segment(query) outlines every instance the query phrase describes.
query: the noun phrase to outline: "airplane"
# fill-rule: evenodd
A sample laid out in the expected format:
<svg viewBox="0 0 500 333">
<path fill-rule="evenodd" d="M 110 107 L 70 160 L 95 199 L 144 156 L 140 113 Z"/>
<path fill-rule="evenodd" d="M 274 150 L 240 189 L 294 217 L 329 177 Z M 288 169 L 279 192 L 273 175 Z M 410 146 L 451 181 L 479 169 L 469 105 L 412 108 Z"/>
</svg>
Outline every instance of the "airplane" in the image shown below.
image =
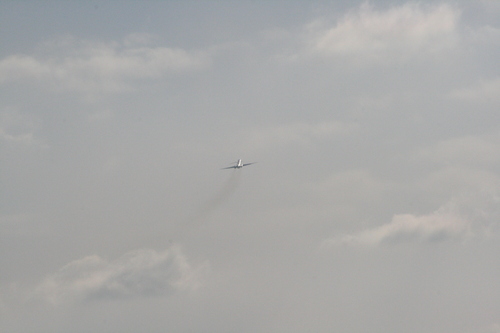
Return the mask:
<svg viewBox="0 0 500 333">
<path fill-rule="evenodd" d="M 240 158 L 237 162 L 236 161 L 234 166 L 233 166 L 222 168 L 223 169 L 240 169 L 245 166 L 252 165 L 250 164 L 254 164 L 257 162 L 247 163 L 243 164 L 241 159 Z"/>
</svg>

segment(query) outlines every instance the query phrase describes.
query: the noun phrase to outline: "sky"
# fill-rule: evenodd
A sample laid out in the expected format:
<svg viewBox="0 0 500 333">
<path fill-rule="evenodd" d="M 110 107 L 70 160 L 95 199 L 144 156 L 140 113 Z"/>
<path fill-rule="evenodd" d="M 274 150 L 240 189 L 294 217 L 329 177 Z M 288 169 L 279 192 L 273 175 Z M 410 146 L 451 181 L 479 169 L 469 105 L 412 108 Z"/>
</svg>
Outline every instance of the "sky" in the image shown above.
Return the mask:
<svg viewBox="0 0 500 333">
<path fill-rule="evenodd" d="M 242 332 L 277 333 L 319 332 L 500 333 L 500 2 L 495 0 L 417 1 L 9 1 L 0 1 L 0 331 L 17 333 L 108 332 Z M 257 163 L 238 170 L 223 169 L 238 159 Z"/>
</svg>

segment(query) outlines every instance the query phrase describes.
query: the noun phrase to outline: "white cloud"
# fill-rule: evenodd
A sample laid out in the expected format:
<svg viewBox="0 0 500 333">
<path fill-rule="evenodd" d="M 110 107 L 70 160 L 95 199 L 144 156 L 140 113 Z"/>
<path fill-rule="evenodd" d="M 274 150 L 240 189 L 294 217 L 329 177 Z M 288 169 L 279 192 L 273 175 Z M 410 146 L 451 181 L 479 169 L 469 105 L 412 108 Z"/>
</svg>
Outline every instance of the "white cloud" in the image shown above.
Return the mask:
<svg viewBox="0 0 500 333">
<path fill-rule="evenodd" d="M 331 237 L 323 242 L 324 247 L 347 245 L 360 245 L 375 246 L 383 244 L 391 244 L 415 242 L 425 243 L 452 240 L 462 241 L 480 238 L 486 239 L 497 234 L 500 211 L 500 197 L 498 193 L 498 180 L 489 188 L 476 188 L 458 195 L 435 211 L 429 214 L 420 215 L 408 214 L 395 214 L 390 222 L 377 227 L 371 228 L 358 232 Z"/>
<path fill-rule="evenodd" d="M 455 212 L 452 206 L 448 205 L 428 215 L 423 215 L 419 216 L 408 214 L 395 215 L 391 222 L 375 228 L 365 230 L 361 232 L 332 238 L 326 241 L 325 245 L 329 246 L 336 245 L 377 245 L 383 243 L 395 243 L 412 241 L 425 242 L 440 241 L 452 238 L 460 238 L 465 236 L 470 233 L 470 223 Z"/>
<path fill-rule="evenodd" d="M 457 40 L 457 23 L 459 19 L 460 13 L 456 8 L 446 4 L 442 4 L 438 6 L 426 6 L 410 3 L 382 11 L 374 10 L 372 6 L 365 4 L 358 9 L 347 14 L 333 27 L 329 27 L 325 22 L 317 21 L 308 26 L 309 53 L 326 56 L 340 56 L 353 57 L 364 60 L 403 59 L 415 53 L 435 54 L 454 45 Z"/>
<path fill-rule="evenodd" d="M 24 55 L 12 55 L 0 61 L 0 83 L 37 80 L 58 90 L 64 90 L 88 92 L 117 92 L 128 89 L 132 80 L 160 78 L 168 73 L 202 68 L 208 64 L 207 54 L 200 52 L 191 52 L 178 48 L 138 46 L 137 40 L 144 44 L 146 37 L 141 35 L 135 35 L 127 37 L 124 43 L 76 42 L 70 38 L 47 46 L 48 52 L 53 54 L 43 57 Z"/>
<path fill-rule="evenodd" d="M 336 136 L 342 136 L 350 134 L 358 128 L 357 124 L 353 123 L 346 123 L 334 121 L 313 124 L 303 123 L 292 123 L 254 130 L 253 132 L 249 134 L 249 145 L 252 147 L 263 147 L 275 145 L 283 146 L 284 145 L 293 144 L 308 145 L 315 141 L 329 139 Z"/>
<path fill-rule="evenodd" d="M 0 62 L 0 83 L 25 79 L 39 79 L 45 76 L 50 75 L 51 69 L 49 65 L 41 63 L 41 62 L 34 58 L 26 55 L 14 55 L 3 59 Z"/>
<path fill-rule="evenodd" d="M 72 262 L 64 266 L 56 273 L 49 276 L 37 287 L 36 292 L 48 301 L 55 304 L 70 301 L 80 301 L 104 298 L 128 298 L 132 297 L 165 295 L 177 291 L 195 289 L 200 286 L 200 272 L 205 268 L 206 264 L 196 268 L 191 267 L 186 258 L 177 247 L 173 247 L 160 253 L 150 249 L 137 250 L 126 254 L 117 260 L 110 262 L 96 255 L 83 258 Z"/>
</svg>

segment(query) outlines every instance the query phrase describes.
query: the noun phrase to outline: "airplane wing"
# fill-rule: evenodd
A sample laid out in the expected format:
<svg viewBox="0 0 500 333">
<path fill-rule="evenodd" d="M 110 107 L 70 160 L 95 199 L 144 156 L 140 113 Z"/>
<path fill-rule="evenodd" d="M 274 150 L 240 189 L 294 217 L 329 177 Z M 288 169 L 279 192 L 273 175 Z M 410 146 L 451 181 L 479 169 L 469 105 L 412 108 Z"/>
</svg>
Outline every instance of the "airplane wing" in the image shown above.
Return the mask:
<svg viewBox="0 0 500 333">
<path fill-rule="evenodd" d="M 250 163 L 247 163 L 242 165 L 242 166 L 246 166 L 251 165 L 256 163 L 258 162 L 254 162 Z"/>
<path fill-rule="evenodd" d="M 230 166 L 230 167 L 221 168 L 221 170 L 224 169 L 231 169 L 231 168 L 235 169 L 238 167 L 234 166 Z"/>
</svg>

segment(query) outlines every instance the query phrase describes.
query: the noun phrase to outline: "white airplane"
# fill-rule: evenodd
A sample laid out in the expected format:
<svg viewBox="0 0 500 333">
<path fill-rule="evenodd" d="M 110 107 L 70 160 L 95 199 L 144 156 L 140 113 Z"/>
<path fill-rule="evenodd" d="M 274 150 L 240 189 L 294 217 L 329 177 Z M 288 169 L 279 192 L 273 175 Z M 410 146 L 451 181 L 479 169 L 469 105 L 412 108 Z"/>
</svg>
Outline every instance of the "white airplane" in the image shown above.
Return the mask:
<svg viewBox="0 0 500 333">
<path fill-rule="evenodd" d="M 224 168 L 221 169 L 230 169 L 232 168 L 235 169 L 239 169 L 245 166 L 252 165 L 250 164 L 254 164 L 257 162 L 247 163 L 243 164 L 241 159 L 240 159 L 234 164 L 236 165 L 228 167 Z"/>
</svg>

